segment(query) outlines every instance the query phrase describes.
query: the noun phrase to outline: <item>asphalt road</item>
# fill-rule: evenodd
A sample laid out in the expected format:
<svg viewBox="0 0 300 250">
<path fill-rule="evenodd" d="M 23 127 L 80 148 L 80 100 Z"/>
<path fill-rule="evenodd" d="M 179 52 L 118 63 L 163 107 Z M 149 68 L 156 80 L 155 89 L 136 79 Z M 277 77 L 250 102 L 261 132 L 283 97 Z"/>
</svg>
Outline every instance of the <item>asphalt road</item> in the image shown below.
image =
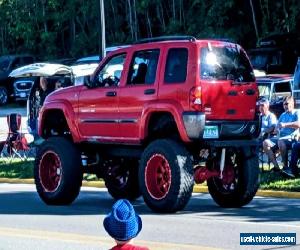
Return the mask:
<svg viewBox="0 0 300 250">
<path fill-rule="evenodd" d="M 294 232 L 300 235 L 300 199 L 281 199 L 256 197 L 249 205 L 240 209 L 224 209 L 217 206 L 208 194 L 195 193 L 185 209 L 175 214 L 154 214 L 144 203 L 142 199 L 138 199 L 133 204 L 137 212 L 141 215 L 143 222 L 143 229 L 135 241 L 137 244 L 147 245 L 152 249 L 169 249 L 173 250 L 180 249 L 184 250 L 203 249 L 207 250 L 218 249 L 278 249 L 271 246 L 243 247 L 239 246 L 239 234 L 245 232 L 266 232 L 270 233 L 277 232 Z M 47 206 L 41 201 L 36 193 L 34 185 L 22 184 L 0 184 L 0 249 L 40 249 L 51 250 L 62 249 L 66 250 L 93 249 L 108 249 L 113 243 L 102 227 L 103 218 L 109 211 L 114 201 L 104 189 L 90 188 L 84 188 L 75 202 L 70 206 Z M 295 247 L 289 249 L 300 249 L 300 244 Z"/>
</svg>

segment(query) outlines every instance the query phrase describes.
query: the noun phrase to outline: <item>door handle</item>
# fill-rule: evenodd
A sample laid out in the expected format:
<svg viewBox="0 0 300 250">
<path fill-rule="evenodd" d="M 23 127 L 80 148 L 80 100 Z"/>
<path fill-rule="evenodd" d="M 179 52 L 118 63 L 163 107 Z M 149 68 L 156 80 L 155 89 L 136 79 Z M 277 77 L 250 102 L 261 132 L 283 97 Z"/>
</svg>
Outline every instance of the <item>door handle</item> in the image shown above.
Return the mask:
<svg viewBox="0 0 300 250">
<path fill-rule="evenodd" d="M 155 89 L 146 89 L 144 92 L 145 95 L 151 95 L 155 93 Z"/>
<path fill-rule="evenodd" d="M 106 96 L 111 97 L 113 97 L 117 95 L 116 91 L 110 91 L 106 93 Z"/>
</svg>

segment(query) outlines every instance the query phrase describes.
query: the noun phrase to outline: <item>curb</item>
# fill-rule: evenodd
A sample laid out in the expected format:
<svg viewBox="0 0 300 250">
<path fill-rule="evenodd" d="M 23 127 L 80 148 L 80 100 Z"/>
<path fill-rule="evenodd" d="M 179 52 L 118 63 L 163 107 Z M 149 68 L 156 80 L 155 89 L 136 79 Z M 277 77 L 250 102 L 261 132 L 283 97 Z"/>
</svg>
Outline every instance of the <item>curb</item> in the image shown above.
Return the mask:
<svg viewBox="0 0 300 250">
<path fill-rule="evenodd" d="M 283 198 L 300 199 L 300 192 L 290 192 L 284 191 L 264 190 L 258 190 L 256 194 L 256 196 L 269 197 L 279 198 Z M 0 183 L 22 184 L 34 184 L 34 179 L 24 179 L 4 178 L 0 178 Z M 105 185 L 103 181 L 83 181 L 81 186 L 90 187 L 105 188 Z M 208 189 L 207 186 L 198 185 L 194 185 L 193 192 L 196 193 L 208 193 Z"/>
</svg>

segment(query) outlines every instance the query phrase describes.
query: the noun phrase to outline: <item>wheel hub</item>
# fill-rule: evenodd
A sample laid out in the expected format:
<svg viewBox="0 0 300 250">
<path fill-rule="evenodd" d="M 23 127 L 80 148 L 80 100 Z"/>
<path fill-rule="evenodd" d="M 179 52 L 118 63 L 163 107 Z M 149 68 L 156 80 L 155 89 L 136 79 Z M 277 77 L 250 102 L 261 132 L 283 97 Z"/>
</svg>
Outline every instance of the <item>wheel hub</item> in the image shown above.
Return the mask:
<svg viewBox="0 0 300 250">
<path fill-rule="evenodd" d="M 55 192 L 59 186 L 62 178 L 62 171 L 61 162 L 59 157 L 55 152 L 51 151 L 46 151 L 41 158 L 39 166 L 39 175 L 41 183 L 41 184 L 46 192 Z"/>
<path fill-rule="evenodd" d="M 162 199 L 168 194 L 171 184 L 171 169 L 168 160 L 161 154 L 154 154 L 148 161 L 145 170 L 145 182 L 147 190 L 151 197 L 157 200 L 161 200 Z"/>
</svg>

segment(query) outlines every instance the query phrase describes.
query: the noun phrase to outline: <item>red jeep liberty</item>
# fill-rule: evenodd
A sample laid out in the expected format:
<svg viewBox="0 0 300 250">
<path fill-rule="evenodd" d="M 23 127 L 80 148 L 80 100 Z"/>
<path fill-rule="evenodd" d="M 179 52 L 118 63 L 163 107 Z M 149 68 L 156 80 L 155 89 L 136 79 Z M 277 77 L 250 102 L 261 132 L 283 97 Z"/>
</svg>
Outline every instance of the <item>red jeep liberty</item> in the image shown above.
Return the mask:
<svg viewBox="0 0 300 250">
<path fill-rule="evenodd" d="M 34 171 L 37 190 L 42 200 L 48 204 L 61 205 L 72 203 L 79 193 L 82 182 L 83 173 L 95 173 L 99 178 L 103 178 L 109 193 L 115 198 L 135 199 L 142 195 L 147 205 L 156 212 L 175 212 L 184 208 L 191 196 L 194 184 L 206 181 L 212 198 L 222 207 L 240 207 L 249 203 L 257 192 L 259 169 L 256 138 L 260 130 L 258 117 L 255 109 L 258 92 L 251 64 L 245 52 L 239 45 L 225 41 L 209 40 L 198 40 L 193 37 L 181 36 L 144 39 L 133 45 L 114 51 L 101 61 L 91 78 L 82 85 L 65 88 L 50 94 L 46 99 L 39 116 L 39 135 L 46 140 L 38 148 Z"/>
</svg>

